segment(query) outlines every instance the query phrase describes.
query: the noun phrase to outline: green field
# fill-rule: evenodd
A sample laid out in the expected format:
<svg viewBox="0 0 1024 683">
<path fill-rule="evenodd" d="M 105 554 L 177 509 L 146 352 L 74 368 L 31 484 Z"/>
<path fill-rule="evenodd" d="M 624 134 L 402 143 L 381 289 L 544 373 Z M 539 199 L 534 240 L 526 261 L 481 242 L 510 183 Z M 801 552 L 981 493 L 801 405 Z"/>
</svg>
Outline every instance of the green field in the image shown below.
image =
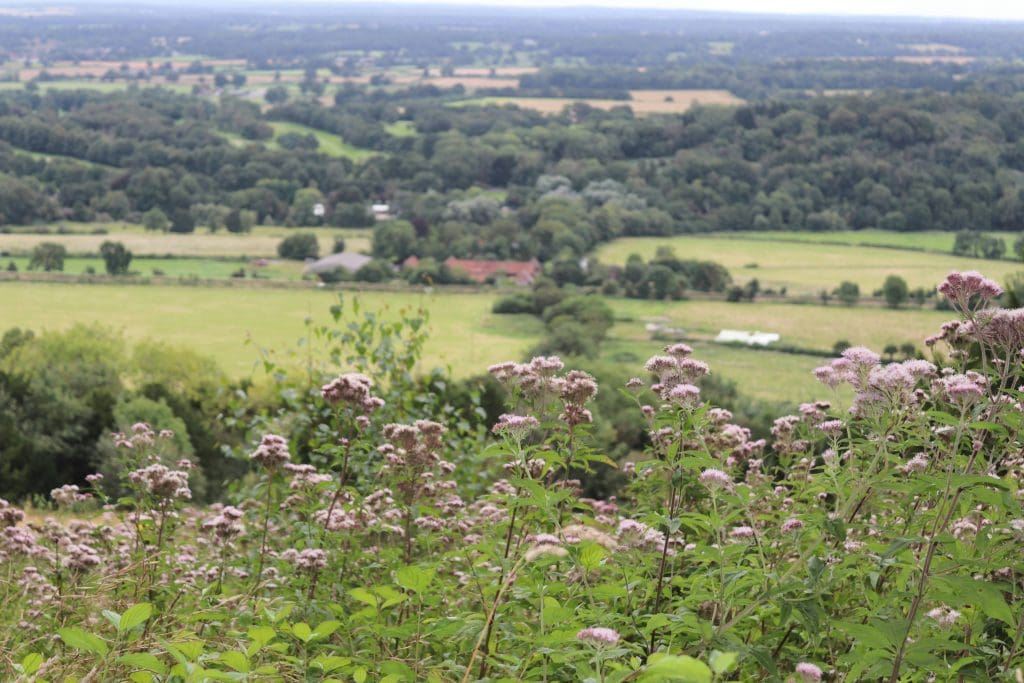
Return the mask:
<svg viewBox="0 0 1024 683">
<path fill-rule="evenodd" d="M 738 284 L 757 277 L 762 288 L 786 288 L 790 295 L 815 295 L 823 289 L 832 290 L 845 280 L 857 283 L 863 295 L 870 295 L 881 286 L 888 274 L 896 274 L 905 278 L 911 288 L 932 288 L 939 284 L 949 271 L 974 269 L 1000 281 L 1010 274 L 1024 269 L 1024 265 L 1012 262 L 965 258 L 927 252 L 885 248 L 806 243 L 785 241 L 746 240 L 717 235 L 662 238 L 623 238 L 600 246 L 594 253 L 602 263 L 622 265 L 632 253 L 638 254 L 646 260 L 653 258 L 658 247 L 664 245 L 671 246 L 679 258 L 717 261 L 728 269 Z"/>
<path fill-rule="evenodd" d="M 282 353 L 297 349 L 296 341 L 305 334 L 304 322 L 307 316 L 318 322 L 329 322 L 328 308 L 337 301 L 337 294 L 319 290 L 280 290 L 129 285 L 92 285 L 10 282 L 0 284 L 0 330 L 15 326 L 37 330 L 65 328 L 76 322 L 98 322 L 122 331 L 130 340 L 149 338 L 184 346 L 214 358 L 233 377 L 259 376 L 259 347 Z M 366 309 L 393 311 L 409 306 L 425 306 L 430 312 L 430 337 L 420 370 L 450 366 L 458 377 L 484 372 L 489 364 L 510 359 L 520 359 L 541 333 L 541 322 L 530 316 L 496 316 L 490 313 L 495 294 L 431 294 L 413 293 L 360 293 L 358 297 Z M 253 345 L 244 344 L 251 337 Z"/>
<path fill-rule="evenodd" d="M 250 140 L 236 133 L 222 130 L 216 132 L 233 145 L 240 147 L 253 144 L 260 144 L 272 149 L 281 149 L 276 138 L 287 133 L 294 133 L 302 135 L 313 134 L 318 142 L 317 151 L 326 155 L 331 156 L 348 158 L 356 162 L 364 160 L 380 153 L 373 150 L 358 147 L 344 142 L 340 136 L 303 125 L 289 122 L 272 121 L 268 124 L 274 129 L 274 139 L 266 141 Z"/>
<path fill-rule="evenodd" d="M 274 121 L 269 123 L 275 130 L 275 138 L 287 133 L 296 133 L 302 135 L 313 134 L 319 143 L 318 151 L 329 156 L 344 157 L 356 161 L 361 161 L 380 153 L 371 150 L 362 148 L 344 142 L 340 136 L 296 123 Z"/>
<path fill-rule="evenodd" d="M 16 325 L 38 330 L 63 328 L 75 322 L 99 322 L 124 331 L 130 339 L 153 338 L 185 346 L 215 358 L 230 375 L 240 377 L 252 375 L 258 356 L 255 348 L 242 345 L 250 336 L 257 346 L 283 351 L 294 349 L 307 316 L 323 322 L 337 295 L 326 291 L 127 285 L 94 285 L 0 282 L 0 330 Z M 719 345 L 709 341 L 722 327 L 780 332 L 784 344 L 827 350 L 840 338 L 880 350 L 888 343 L 912 342 L 920 348 L 923 337 L 932 333 L 947 316 L 935 311 L 888 311 L 879 309 L 690 301 L 667 303 L 617 299 L 610 301 L 619 319 L 603 348 L 602 357 L 621 363 L 625 372 L 640 374 L 643 361 L 666 343 L 652 340 L 644 325 L 649 319 L 662 318 L 675 327 L 682 327 L 693 341 L 697 356 L 711 364 L 714 373 L 737 383 L 744 394 L 764 400 L 796 402 L 829 396 L 809 373 L 826 359 L 774 351 L 758 351 Z M 490 311 L 497 294 L 409 293 L 366 292 L 356 295 L 367 309 L 394 311 L 405 306 L 425 305 L 431 312 L 430 338 L 420 370 L 449 366 L 458 377 L 483 372 L 489 364 L 508 359 L 520 359 L 542 334 L 542 323 L 530 316 L 494 316 Z"/>
<path fill-rule="evenodd" d="M 147 231 L 141 226 L 123 223 L 106 224 L 65 224 L 68 234 L 57 234 L 55 226 L 51 226 L 52 234 L 39 234 L 16 231 L 0 234 L 0 254 L 25 255 L 41 242 L 54 242 L 64 245 L 70 255 L 98 254 L 100 245 L 105 241 L 120 241 L 137 256 L 234 257 L 276 257 L 278 243 L 285 237 L 296 232 L 314 232 L 318 236 L 321 256 L 331 253 L 335 237 L 344 237 L 347 251 L 362 252 L 370 250 L 370 231 L 362 229 L 355 230 L 335 228 L 292 228 L 277 226 L 257 226 L 248 235 L 222 232 L 210 234 L 203 230 L 189 234 L 168 233 Z M 108 234 L 98 235 L 88 232 L 96 228 L 106 229 Z"/>
<path fill-rule="evenodd" d="M 396 122 L 385 125 L 385 131 L 389 134 L 395 137 L 413 137 L 417 135 L 414 124 L 409 121 L 396 121 Z"/>
<path fill-rule="evenodd" d="M 920 348 L 925 337 L 938 331 L 939 325 L 952 316 L 931 308 L 894 310 L 878 307 L 829 305 L 802 305 L 770 302 L 732 303 L 721 301 L 701 301 L 661 302 L 621 299 L 611 299 L 611 304 L 622 327 L 627 319 L 633 327 L 632 338 L 646 339 L 644 327 L 647 322 L 661 319 L 671 327 L 684 329 L 689 338 L 714 338 L 723 328 L 777 333 L 781 335 L 780 345 L 792 345 L 800 348 L 827 351 L 839 340 L 845 340 L 854 345 L 864 345 L 880 350 L 889 344 L 913 343 Z"/>
</svg>

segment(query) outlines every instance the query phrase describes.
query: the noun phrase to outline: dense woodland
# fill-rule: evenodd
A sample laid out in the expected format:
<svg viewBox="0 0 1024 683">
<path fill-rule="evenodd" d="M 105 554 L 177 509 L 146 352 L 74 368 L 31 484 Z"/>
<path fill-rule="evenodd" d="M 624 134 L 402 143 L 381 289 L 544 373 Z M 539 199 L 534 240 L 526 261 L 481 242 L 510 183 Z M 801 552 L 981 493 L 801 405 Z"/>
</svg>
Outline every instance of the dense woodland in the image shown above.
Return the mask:
<svg viewBox="0 0 1024 683">
<path fill-rule="evenodd" d="M 203 226 L 244 228 L 226 216 L 243 210 L 262 223 L 366 225 L 369 202 L 390 201 L 404 220 L 381 225 L 378 256 L 398 261 L 411 254 L 442 259 L 448 255 L 549 260 L 586 254 L 595 244 L 625 235 L 664 235 L 721 230 L 831 230 L 876 227 L 894 230 L 1019 230 L 1024 221 L 1024 126 L 1020 97 L 976 88 L 959 93 L 885 91 L 870 95 L 764 100 L 738 108 L 700 107 L 680 116 L 635 117 L 625 110 L 601 111 L 579 103 L 554 118 L 508 106 L 449 107 L 452 95 L 430 88 L 378 95 L 350 86 L 332 107 L 305 100 L 288 101 L 262 112 L 256 104 L 228 96 L 218 101 L 153 88 L 114 94 L 73 91 L 8 93 L 0 98 L 0 191 L 4 224 L 100 219 L 144 222 L 144 215 L 158 208 L 171 230 L 190 231 Z M 359 164 L 303 147 L 288 149 L 266 145 L 274 120 L 291 121 L 333 133 L 379 154 Z M 385 126 L 401 119 L 412 124 L 416 136 L 394 136 Z M 250 138 L 251 144 L 233 144 L 225 134 Z M 327 208 L 322 218 L 311 211 L 320 202 Z"/>
</svg>

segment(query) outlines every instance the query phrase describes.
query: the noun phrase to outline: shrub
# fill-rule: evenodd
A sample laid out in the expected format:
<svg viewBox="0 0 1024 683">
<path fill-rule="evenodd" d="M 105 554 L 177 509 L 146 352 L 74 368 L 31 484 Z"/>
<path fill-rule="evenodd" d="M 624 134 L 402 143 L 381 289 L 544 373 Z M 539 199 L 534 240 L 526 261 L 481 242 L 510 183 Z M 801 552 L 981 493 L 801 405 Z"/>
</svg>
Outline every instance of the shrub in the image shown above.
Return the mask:
<svg viewBox="0 0 1024 683">
<path fill-rule="evenodd" d="M 100 252 L 105 264 L 106 272 L 110 275 L 118 275 L 127 274 L 132 260 L 132 253 L 126 249 L 122 242 L 104 241 L 100 247 Z"/>
<path fill-rule="evenodd" d="M 51 242 L 42 242 L 34 247 L 28 266 L 28 270 L 34 270 L 41 269 L 48 272 L 53 271 L 63 271 L 64 267 L 64 261 L 66 257 L 66 250 L 64 246 L 60 244 Z"/>
<path fill-rule="evenodd" d="M 295 260 L 316 259 L 319 255 L 319 243 L 315 233 L 297 233 L 287 237 L 280 242 L 277 249 L 279 256 L 286 259 Z"/>
<path fill-rule="evenodd" d="M 885 281 L 882 288 L 882 293 L 887 305 L 891 308 L 897 308 L 904 303 L 909 300 L 909 289 L 905 279 L 895 275 L 889 275 Z"/>
</svg>

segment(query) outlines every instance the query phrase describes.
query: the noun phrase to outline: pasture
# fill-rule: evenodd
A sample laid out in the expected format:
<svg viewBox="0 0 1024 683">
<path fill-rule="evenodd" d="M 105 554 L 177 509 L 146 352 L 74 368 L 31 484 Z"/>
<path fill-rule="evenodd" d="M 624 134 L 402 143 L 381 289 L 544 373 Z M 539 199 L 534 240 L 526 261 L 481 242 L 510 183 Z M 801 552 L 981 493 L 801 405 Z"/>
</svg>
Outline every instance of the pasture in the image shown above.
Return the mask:
<svg viewBox="0 0 1024 683">
<path fill-rule="evenodd" d="M 728 269 L 736 282 L 742 284 L 756 277 L 762 288 L 787 288 L 788 295 L 815 295 L 824 289 L 831 291 L 843 281 L 852 281 L 859 285 L 863 297 L 881 288 L 887 275 L 894 274 L 904 277 L 911 289 L 919 287 L 931 290 L 952 270 L 978 270 L 1002 282 L 1010 274 L 1024 269 L 1024 265 L 1013 262 L 966 258 L 949 255 L 887 248 L 807 243 L 792 241 L 745 240 L 726 235 L 701 235 L 664 238 L 624 238 L 604 244 L 595 251 L 595 256 L 604 264 L 623 265 L 631 254 L 639 254 L 645 261 L 653 258 L 659 246 L 671 246 L 679 258 L 717 261 Z"/>
<path fill-rule="evenodd" d="M 661 320 L 671 327 L 683 329 L 689 339 L 712 340 L 723 328 L 779 333 L 781 338 L 780 344 L 821 351 L 830 351 L 837 340 L 842 340 L 880 350 L 889 344 L 913 343 L 921 348 L 924 337 L 937 332 L 940 324 L 949 318 L 949 314 L 928 307 L 899 310 L 862 306 L 847 307 L 840 305 L 821 306 L 769 302 L 741 303 L 696 300 L 673 302 L 648 301 L 629 299 L 608 299 L 619 321 L 617 329 L 621 335 L 627 334 L 622 327 L 628 321 L 633 328 L 628 334 L 632 340 L 646 339 L 644 327 L 648 321 Z"/>
<path fill-rule="evenodd" d="M 123 331 L 129 339 L 153 338 L 184 346 L 214 358 L 233 377 L 251 376 L 258 365 L 257 347 L 283 352 L 296 349 L 296 341 L 303 335 L 305 318 L 325 323 L 338 294 L 321 290 L 288 290 L 129 285 L 92 285 L 12 282 L 0 284 L 0 328 L 62 329 L 76 322 L 98 322 Z M 765 400 L 795 402 L 828 396 L 809 373 L 825 359 L 811 356 L 722 346 L 709 342 L 722 327 L 780 332 L 782 343 L 827 351 L 840 338 L 881 351 L 886 344 L 911 342 L 920 348 L 923 337 L 932 333 L 947 316 L 932 310 L 892 312 L 878 309 L 691 301 L 674 303 L 613 299 L 609 301 L 618 319 L 602 349 L 602 357 L 621 364 L 626 372 L 640 372 L 643 361 L 666 343 L 651 340 L 644 323 L 656 318 L 685 329 L 698 357 L 709 362 L 715 374 L 736 382 L 743 394 Z M 420 370 L 450 366 L 457 377 L 481 373 L 493 362 L 520 358 L 542 337 L 541 321 L 526 315 L 495 315 L 490 312 L 497 293 L 401 292 L 343 293 L 345 298 L 358 298 L 366 309 L 391 314 L 406 306 L 424 306 L 430 313 L 430 337 Z M 242 346 L 250 338 L 253 346 Z"/>
<path fill-rule="evenodd" d="M 379 153 L 372 150 L 361 148 L 344 142 L 340 136 L 303 125 L 287 122 L 271 121 L 270 125 L 275 129 L 275 140 L 284 134 L 291 133 L 303 135 L 312 134 L 317 140 L 319 145 L 317 151 L 330 156 L 349 158 L 354 161 L 361 161 Z"/>
<path fill-rule="evenodd" d="M 0 329 L 16 326 L 37 330 L 64 329 L 77 322 L 98 323 L 123 331 L 128 340 L 149 338 L 186 347 L 213 358 L 233 377 L 261 376 L 259 348 L 283 354 L 300 350 L 296 342 L 304 336 L 307 317 L 318 323 L 330 322 L 329 307 L 337 302 L 338 294 L 321 290 L 280 290 L 129 285 L 92 285 L 9 282 L 0 284 Z M 430 312 L 430 336 L 419 371 L 450 366 L 457 377 L 485 372 L 488 364 L 521 357 L 539 337 L 542 323 L 530 316 L 498 316 L 490 313 L 496 294 L 431 294 L 412 292 L 345 294 L 346 299 L 357 296 L 365 309 L 391 316 L 404 307 L 424 307 Z"/>
</svg>

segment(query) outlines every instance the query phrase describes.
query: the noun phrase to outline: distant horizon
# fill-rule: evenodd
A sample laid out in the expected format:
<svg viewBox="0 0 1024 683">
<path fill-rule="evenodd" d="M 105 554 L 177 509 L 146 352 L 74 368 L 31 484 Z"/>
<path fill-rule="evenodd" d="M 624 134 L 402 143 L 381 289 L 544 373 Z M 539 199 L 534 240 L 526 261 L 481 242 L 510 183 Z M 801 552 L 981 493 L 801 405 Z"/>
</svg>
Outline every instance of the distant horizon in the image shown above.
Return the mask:
<svg viewBox="0 0 1024 683">
<path fill-rule="evenodd" d="M 318 6 L 411 6 L 522 10 L 537 9 L 561 10 L 580 9 L 698 12 L 760 16 L 878 19 L 960 20 L 1006 22 L 1024 22 L 1024 3 L 1013 6 L 1003 0 L 980 0 L 967 4 L 957 0 L 861 0 L 852 8 L 823 7 L 817 0 L 778 0 L 769 7 L 761 0 L 372 0 L 301 0 L 294 2 L 279 0 L 229 0 L 218 3 L 200 2 L 196 0 L 140 0 L 135 6 L 200 6 L 216 10 L 240 7 L 254 8 Z M 112 6 L 107 0 L 71 0 L 63 2 L 55 2 L 52 6 Z M 38 6 L 38 2 L 7 2 L 4 7 Z"/>
</svg>

